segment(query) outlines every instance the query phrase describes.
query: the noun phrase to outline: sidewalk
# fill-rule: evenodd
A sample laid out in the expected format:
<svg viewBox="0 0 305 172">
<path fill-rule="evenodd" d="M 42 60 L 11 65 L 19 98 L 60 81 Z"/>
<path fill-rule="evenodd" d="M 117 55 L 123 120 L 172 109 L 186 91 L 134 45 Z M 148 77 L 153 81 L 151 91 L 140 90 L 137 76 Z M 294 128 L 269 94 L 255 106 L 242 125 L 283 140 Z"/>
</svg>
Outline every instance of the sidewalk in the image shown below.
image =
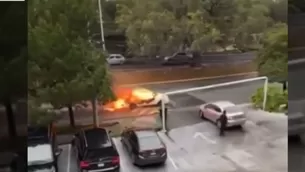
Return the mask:
<svg viewBox="0 0 305 172">
<path fill-rule="evenodd" d="M 155 107 L 148 107 L 146 108 L 137 108 L 131 111 L 129 110 L 123 110 L 115 112 L 99 112 L 99 115 L 100 121 L 104 122 L 105 121 L 118 120 L 126 118 L 134 118 L 148 116 L 154 116 L 159 114 L 159 109 Z M 75 110 L 74 116 L 75 118 L 75 122 L 78 124 L 86 125 L 88 124 L 92 124 L 93 120 L 93 114 L 92 110 L 86 109 L 77 109 L 79 110 Z M 56 123 L 61 125 L 68 124 L 69 124 L 69 116 L 67 112 L 63 112 L 60 116 L 59 118 L 60 118 Z"/>
</svg>

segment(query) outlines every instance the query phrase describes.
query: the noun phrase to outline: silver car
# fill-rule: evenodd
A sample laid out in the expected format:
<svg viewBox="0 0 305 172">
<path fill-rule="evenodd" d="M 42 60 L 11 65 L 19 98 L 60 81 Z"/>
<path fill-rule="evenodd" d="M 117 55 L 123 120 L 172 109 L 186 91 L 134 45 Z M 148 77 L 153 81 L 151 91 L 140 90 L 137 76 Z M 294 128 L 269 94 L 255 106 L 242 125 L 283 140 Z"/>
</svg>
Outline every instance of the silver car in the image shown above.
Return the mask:
<svg viewBox="0 0 305 172">
<path fill-rule="evenodd" d="M 218 102 L 207 103 L 200 106 L 199 116 L 203 119 L 206 119 L 211 121 L 217 125 L 219 128 L 220 126 L 220 121 L 219 119 L 224 110 L 228 111 L 227 112 L 227 116 L 228 120 L 227 127 L 240 126 L 244 125 L 244 124 L 246 121 L 246 116 L 244 112 L 237 106 L 233 103 L 229 101 L 216 101 Z"/>
<path fill-rule="evenodd" d="M 108 63 L 108 64 L 113 65 L 121 65 L 125 63 L 126 59 L 123 55 L 119 54 L 110 54 L 108 58 L 106 59 Z"/>
</svg>

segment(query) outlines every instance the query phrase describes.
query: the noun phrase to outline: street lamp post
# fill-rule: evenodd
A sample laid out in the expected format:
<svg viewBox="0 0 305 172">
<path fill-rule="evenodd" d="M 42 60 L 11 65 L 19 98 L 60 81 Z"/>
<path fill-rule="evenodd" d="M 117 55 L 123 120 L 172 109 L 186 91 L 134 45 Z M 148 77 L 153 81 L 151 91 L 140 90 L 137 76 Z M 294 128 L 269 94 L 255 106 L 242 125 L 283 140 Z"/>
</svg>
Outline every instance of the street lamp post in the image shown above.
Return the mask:
<svg viewBox="0 0 305 172">
<path fill-rule="evenodd" d="M 101 4 L 101 0 L 98 0 L 99 14 L 100 25 L 101 33 L 101 42 L 102 40 L 103 51 L 106 51 L 105 42 L 104 35 L 103 20 L 102 9 Z"/>
<path fill-rule="evenodd" d="M 98 0 L 99 14 L 100 26 L 101 32 L 100 36 L 101 34 L 101 38 L 103 49 L 103 51 L 106 52 L 105 41 L 104 36 L 103 19 L 102 13 L 101 0 Z M 99 123 L 100 123 L 99 119 L 99 115 L 98 110 L 99 110 L 98 105 L 98 101 L 96 97 L 93 100 L 93 109 L 92 107 L 94 118 L 94 123 L 95 127 L 99 127 Z"/>
</svg>

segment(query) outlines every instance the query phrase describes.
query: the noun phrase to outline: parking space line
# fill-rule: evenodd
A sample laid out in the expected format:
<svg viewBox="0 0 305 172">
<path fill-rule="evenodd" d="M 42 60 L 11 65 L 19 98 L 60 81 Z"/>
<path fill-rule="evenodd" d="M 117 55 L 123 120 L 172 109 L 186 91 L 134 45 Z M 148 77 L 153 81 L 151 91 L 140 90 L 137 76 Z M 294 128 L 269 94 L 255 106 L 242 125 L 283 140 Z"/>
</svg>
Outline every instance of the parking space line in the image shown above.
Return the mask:
<svg viewBox="0 0 305 172">
<path fill-rule="evenodd" d="M 66 172 L 70 172 L 70 165 L 71 161 L 70 163 L 71 159 L 71 146 L 69 143 L 68 148 L 68 157 L 67 168 Z"/>
<path fill-rule="evenodd" d="M 176 163 L 170 155 L 168 153 L 168 158 L 171 163 L 175 169 L 176 170 L 180 169 L 179 168 Z"/>
<path fill-rule="evenodd" d="M 209 138 L 202 133 L 200 132 L 196 132 L 193 137 L 195 139 L 199 137 L 204 140 L 210 143 L 215 144 L 216 144 L 216 141 L 213 140 Z"/>
</svg>

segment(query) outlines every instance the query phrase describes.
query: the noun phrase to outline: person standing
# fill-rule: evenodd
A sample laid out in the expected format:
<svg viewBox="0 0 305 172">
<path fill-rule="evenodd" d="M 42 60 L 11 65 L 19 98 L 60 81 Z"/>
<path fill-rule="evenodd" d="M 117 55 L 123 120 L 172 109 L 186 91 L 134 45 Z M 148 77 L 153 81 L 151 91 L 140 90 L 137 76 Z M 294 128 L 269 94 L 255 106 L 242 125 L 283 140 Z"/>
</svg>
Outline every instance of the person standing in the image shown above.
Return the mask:
<svg viewBox="0 0 305 172">
<path fill-rule="evenodd" d="M 227 124 L 227 119 L 228 121 L 227 116 L 225 109 L 220 117 L 220 134 L 219 132 L 220 136 L 224 136 L 225 135 L 225 131 Z"/>
</svg>

